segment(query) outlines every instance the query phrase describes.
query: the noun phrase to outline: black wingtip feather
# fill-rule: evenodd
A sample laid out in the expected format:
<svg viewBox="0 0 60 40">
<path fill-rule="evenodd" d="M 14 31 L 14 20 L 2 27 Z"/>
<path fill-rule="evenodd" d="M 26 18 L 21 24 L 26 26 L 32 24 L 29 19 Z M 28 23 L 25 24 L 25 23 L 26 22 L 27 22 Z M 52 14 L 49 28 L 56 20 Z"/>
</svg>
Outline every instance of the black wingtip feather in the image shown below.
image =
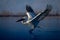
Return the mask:
<svg viewBox="0 0 60 40">
<path fill-rule="evenodd" d="M 32 8 L 30 7 L 32 6 L 26 5 L 26 8 L 27 12 L 34 12 Z"/>
</svg>

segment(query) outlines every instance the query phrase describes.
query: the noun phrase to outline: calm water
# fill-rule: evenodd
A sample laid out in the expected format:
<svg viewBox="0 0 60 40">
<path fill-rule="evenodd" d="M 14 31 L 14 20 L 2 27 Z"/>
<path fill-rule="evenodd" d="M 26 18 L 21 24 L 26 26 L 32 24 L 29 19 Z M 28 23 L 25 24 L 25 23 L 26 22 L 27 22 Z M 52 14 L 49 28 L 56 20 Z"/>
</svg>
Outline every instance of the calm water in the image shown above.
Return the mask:
<svg viewBox="0 0 60 40">
<path fill-rule="evenodd" d="M 21 17 L 0 17 L 0 40 L 56 40 L 54 39 L 59 40 L 60 40 L 60 17 L 46 17 L 44 20 L 40 21 L 39 25 L 40 27 L 41 28 L 36 28 L 33 32 L 33 34 L 30 34 L 29 31 L 32 26 L 30 25 L 24 25 L 19 22 L 18 24 L 16 21 L 17 20 Z"/>
</svg>

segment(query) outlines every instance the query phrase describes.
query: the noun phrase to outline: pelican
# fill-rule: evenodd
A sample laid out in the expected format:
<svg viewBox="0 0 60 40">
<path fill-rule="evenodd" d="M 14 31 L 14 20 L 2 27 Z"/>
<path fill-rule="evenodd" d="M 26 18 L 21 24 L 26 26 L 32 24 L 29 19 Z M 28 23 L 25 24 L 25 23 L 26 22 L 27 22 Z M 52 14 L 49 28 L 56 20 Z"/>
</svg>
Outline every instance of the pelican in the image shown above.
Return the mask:
<svg viewBox="0 0 60 40">
<path fill-rule="evenodd" d="M 52 9 L 52 6 L 51 5 L 47 5 L 46 9 L 42 12 L 37 14 L 36 16 L 36 14 L 33 10 L 31 6 L 27 5 L 26 6 L 26 10 L 27 20 L 25 22 L 25 18 L 22 18 L 16 21 L 16 22 L 20 22 L 21 20 L 21 23 L 26 24 L 31 24 L 32 26 L 30 30 L 29 29 L 30 34 L 37 26 L 38 28 L 38 25 L 39 21 L 43 20 L 49 13 Z"/>
</svg>

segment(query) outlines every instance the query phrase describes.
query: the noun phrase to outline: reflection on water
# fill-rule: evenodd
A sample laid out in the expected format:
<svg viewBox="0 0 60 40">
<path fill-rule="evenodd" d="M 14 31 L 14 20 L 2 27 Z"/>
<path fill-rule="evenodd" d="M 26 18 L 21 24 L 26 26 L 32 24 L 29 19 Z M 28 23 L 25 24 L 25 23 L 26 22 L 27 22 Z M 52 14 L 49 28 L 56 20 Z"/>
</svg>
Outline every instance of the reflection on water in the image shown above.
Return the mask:
<svg viewBox="0 0 60 40">
<path fill-rule="evenodd" d="M 58 17 L 46 17 L 44 20 L 40 21 L 39 25 L 40 27 L 41 28 L 36 28 L 33 32 L 33 34 L 30 34 L 29 31 L 31 27 L 31 25 L 24 25 L 20 23 L 16 23 L 16 19 L 17 20 L 21 17 L 0 17 L 0 39 L 5 40 L 53 40 L 58 39 L 56 40 L 60 39 L 60 18 Z"/>
</svg>

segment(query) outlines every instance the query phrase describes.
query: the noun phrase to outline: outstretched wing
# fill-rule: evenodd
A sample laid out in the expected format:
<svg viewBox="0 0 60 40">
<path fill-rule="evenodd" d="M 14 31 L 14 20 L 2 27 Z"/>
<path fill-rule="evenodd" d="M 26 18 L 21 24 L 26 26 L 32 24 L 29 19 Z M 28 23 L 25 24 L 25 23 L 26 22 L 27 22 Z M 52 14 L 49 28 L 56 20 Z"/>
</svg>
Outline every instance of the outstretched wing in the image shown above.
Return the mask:
<svg viewBox="0 0 60 40">
<path fill-rule="evenodd" d="M 40 13 L 39 13 L 31 20 L 36 20 L 40 19 L 41 20 L 48 15 L 51 10 L 52 10 L 52 6 L 51 5 L 47 5 L 47 6 L 44 12 Z"/>
<path fill-rule="evenodd" d="M 26 13 L 28 17 L 28 21 L 29 20 L 36 16 L 36 15 L 31 7 L 32 6 L 26 5 L 26 9 L 27 13 Z"/>
<path fill-rule="evenodd" d="M 39 22 L 40 21 L 44 19 L 52 9 L 52 6 L 48 5 L 45 11 L 36 15 L 32 20 L 29 21 L 34 25 L 37 25 Z"/>
<path fill-rule="evenodd" d="M 48 17 L 49 12 L 52 10 L 52 6 L 51 5 L 47 5 L 47 6 L 44 12 L 42 12 L 39 19 L 37 20 L 39 21 L 43 20 L 47 15 Z"/>
</svg>

